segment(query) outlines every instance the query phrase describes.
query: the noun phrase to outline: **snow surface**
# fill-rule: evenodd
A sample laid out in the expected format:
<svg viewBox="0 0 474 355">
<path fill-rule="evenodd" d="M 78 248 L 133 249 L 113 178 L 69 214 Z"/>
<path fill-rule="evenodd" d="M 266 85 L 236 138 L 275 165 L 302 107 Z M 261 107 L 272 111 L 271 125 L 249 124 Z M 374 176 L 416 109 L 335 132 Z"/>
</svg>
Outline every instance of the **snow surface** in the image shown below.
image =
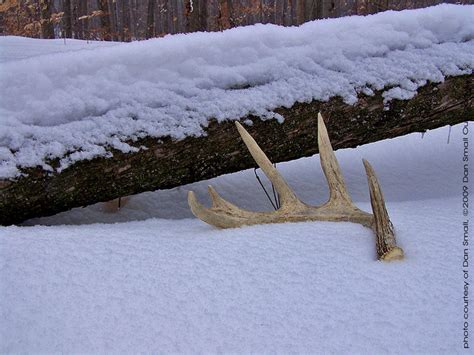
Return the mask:
<svg viewBox="0 0 474 355">
<path fill-rule="evenodd" d="M 105 214 L 101 204 L 29 222 L 33 226 L 0 227 L 0 352 L 127 352 L 168 353 L 172 352 L 297 353 L 360 353 L 367 354 L 406 353 L 452 354 L 462 352 L 462 294 L 463 290 L 461 202 L 462 160 L 462 124 L 452 127 L 448 145 L 448 128 L 403 137 L 336 152 L 349 189 L 359 207 L 369 211 L 368 190 L 360 157 L 366 157 L 375 168 L 386 197 L 388 210 L 395 227 L 399 245 L 405 249 L 406 260 L 389 264 L 376 261 L 374 237 L 370 230 L 351 223 L 316 222 L 255 226 L 221 231 L 191 217 L 186 204 L 186 190 L 191 189 L 204 199 L 206 185 L 211 182 L 223 196 L 241 206 L 269 210 L 269 204 L 250 170 L 179 188 L 134 196 L 118 214 Z M 277 165 L 301 199 L 314 204 L 323 202 L 328 194 L 318 156 Z"/>
<path fill-rule="evenodd" d="M 122 44 L 121 42 L 88 41 L 72 39 L 65 39 L 41 40 L 26 37 L 4 36 L 0 38 L 0 63 L 35 57 L 43 55 L 49 55 L 55 53 L 72 52 L 84 49 L 92 49 L 100 47 L 116 46 Z"/>
<path fill-rule="evenodd" d="M 202 135 L 209 119 L 226 120 L 240 119 L 252 113 L 266 119 L 271 118 L 284 119 L 271 111 L 277 107 L 340 96 L 348 103 L 355 103 L 359 91 L 368 94 L 385 88 L 384 96 L 388 106 L 391 99 L 410 99 L 426 81 L 441 82 L 445 77 L 472 73 L 474 63 L 474 6 L 441 5 L 430 8 L 397 12 L 392 11 L 364 17 L 350 17 L 309 22 L 299 27 L 285 28 L 273 25 L 257 25 L 234 29 L 219 33 L 194 33 L 88 50 L 77 50 L 71 45 L 72 52 L 43 55 L 0 63 L 0 178 L 12 178 L 20 174 L 19 168 L 38 166 L 51 170 L 48 160 L 60 157 L 60 170 L 79 160 L 110 155 L 109 146 L 125 152 L 138 150 L 126 142 L 145 136 L 182 138 L 189 136 Z M 16 52 L 20 38 L 0 38 L 3 57 L 18 57 L 8 54 L 13 48 Z M 50 47 L 50 42 L 43 40 L 44 45 Z"/>
</svg>

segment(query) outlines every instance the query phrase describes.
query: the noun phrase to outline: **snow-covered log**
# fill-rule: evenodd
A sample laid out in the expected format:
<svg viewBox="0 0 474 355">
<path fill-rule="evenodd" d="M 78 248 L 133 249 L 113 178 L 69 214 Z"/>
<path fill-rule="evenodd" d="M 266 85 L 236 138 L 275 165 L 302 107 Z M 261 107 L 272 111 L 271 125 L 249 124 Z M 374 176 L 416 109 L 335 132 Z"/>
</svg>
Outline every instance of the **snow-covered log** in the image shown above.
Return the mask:
<svg viewBox="0 0 474 355">
<path fill-rule="evenodd" d="M 178 140 L 167 137 L 159 139 L 145 138 L 129 143 L 137 147 L 142 146 L 147 148 L 135 152 L 125 153 L 115 150 L 112 157 L 80 161 L 59 172 L 49 172 L 39 168 L 29 168 L 22 171 L 27 174 L 16 178 L 0 180 L 0 224 L 5 225 L 19 223 L 29 218 L 50 215 L 76 207 L 113 199 L 117 197 L 158 189 L 165 189 L 252 167 L 255 165 L 239 137 L 232 121 L 219 122 L 212 120 L 206 129 L 206 135 Z M 473 74 L 448 78 L 442 83 L 426 85 L 418 89 L 418 94 L 409 100 L 392 100 L 385 105 L 381 90 L 372 96 L 360 95 L 356 105 L 345 104 L 341 98 L 333 98 L 326 102 L 298 103 L 289 108 L 279 108 L 274 111 L 286 118 L 282 124 L 273 119 L 264 121 L 252 116 L 240 120 L 252 124 L 246 128 L 274 162 L 286 161 L 317 153 L 317 113 L 322 112 L 327 119 L 327 125 L 331 133 L 333 147 L 337 149 L 350 147 L 415 132 L 474 119 L 473 93 L 474 81 Z"/>
</svg>

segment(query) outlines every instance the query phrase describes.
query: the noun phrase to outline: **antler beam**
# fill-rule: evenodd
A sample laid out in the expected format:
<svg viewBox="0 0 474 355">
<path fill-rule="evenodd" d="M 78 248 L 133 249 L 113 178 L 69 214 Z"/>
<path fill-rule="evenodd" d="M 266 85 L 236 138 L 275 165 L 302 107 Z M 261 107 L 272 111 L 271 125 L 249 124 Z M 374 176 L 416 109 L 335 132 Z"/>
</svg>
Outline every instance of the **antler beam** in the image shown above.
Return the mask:
<svg viewBox="0 0 474 355">
<path fill-rule="evenodd" d="M 310 206 L 298 199 L 287 183 L 255 141 L 239 122 L 235 122 L 239 133 L 253 158 L 274 186 L 280 196 L 281 206 L 276 211 L 266 212 L 254 212 L 242 209 L 225 200 L 209 185 L 209 192 L 212 202 L 212 208 L 207 208 L 199 203 L 193 191 L 188 193 L 188 202 L 192 212 L 197 217 L 207 223 L 220 228 L 231 228 L 249 225 L 273 223 L 309 221 L 344 221 L 358 223 L 374 230 L 376 237 L 376 248 L 379 259 L 387 261 L 403 258 L 403 250 L 396 245 L 396 241 L 379 184 L 372 168 L 366 160 L 363 161 L 368 178 L 373 215 L 361 210 L 354 205 L 349 195 L 338 163 L 332 148 L 322 116 L 318 113 L 318 143 L 321 165 L 327 180 L 330 192 L 329 200 L 321 206 Z"/>
</svg>

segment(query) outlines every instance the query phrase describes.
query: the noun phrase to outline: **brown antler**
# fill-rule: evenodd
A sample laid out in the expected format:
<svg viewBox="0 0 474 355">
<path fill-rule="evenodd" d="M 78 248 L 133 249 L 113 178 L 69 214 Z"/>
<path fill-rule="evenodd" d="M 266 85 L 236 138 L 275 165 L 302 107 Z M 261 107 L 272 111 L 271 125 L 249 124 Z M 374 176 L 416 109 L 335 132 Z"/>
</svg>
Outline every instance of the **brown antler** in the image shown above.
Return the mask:
<svg viewBox="0 0 474 355">
<path fill-rule="evenodd" d="M 270 212 L 253 212 L 242 209 L 221 198 L 210 185 L 208 190 L 212 200 L 212 208 L 207 208 L 198 202 L 194 193 L 190 191 L 188 195 L 188 203 L 194 215 L 205 222 L 220 228 L 231 228 L 246 225 L 273 223 L 308 221 L 345 221 L 357 223 L 373 229 L 376 235 L 376 247 L 379 260 L 393 260 L 403 258 L 403 250 L 397 247 L 391 223 L 388 216 L 380 187 L 370 164 L 364 160 L 369 183 L 370 194 L 374 215 L 364 212 L 354 205 L 349 195 L 338 163 L 333 151 L 322 116 L 318 113 L 318 143 L 321 165 L 328 182 L 330 193 L 329 199 L 323 206 L 310 206 L 299 200 L 284 179 L 247 131 L 236 121 L 236 126 L 244 142 L 255 161 L 272 183 L 279 194 L 281 205 L 278 210 Z"/>
</svg>

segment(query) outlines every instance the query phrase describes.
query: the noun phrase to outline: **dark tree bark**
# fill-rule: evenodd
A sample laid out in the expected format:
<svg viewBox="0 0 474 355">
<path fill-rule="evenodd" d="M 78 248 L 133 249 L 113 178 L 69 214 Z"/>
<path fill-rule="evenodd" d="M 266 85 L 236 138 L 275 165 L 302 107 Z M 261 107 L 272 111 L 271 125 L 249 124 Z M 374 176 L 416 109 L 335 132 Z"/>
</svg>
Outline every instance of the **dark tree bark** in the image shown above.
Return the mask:
<svg viewBox="0 0 474 355">
<path fill-rule="evenodd" d="M 319 0 L 318 3 L 319 8 L 318 11 L 318 18 L 323 18 L 334 17 L 334 12 L 336 8 L 336 1 L 338 0 Z"/>
<path fill-rule="evenodd" d="M 115 1 L 111 1 L 113 2 L 109 3 L 110 14 L 112 34 L 112 40 L 114 41 L 118 41 L 118 24 L 117 7 L 116 9 L 117 2 Z"/>
<path fill-rule="evenodd" d="M 173 0 L 168 0 L 168 33 L 174 34 L 175 32 L 176 34 L 176 23 L 174 19 L 175 17 L 175 7 L 173 4 Z"/>
<path fill-rule="evenodd" d="M 102 34 L 102 39 L 105 41 L 112 41 L 112 31 L 111 27 L 110 14 L 108 6 L 108 0 L 98 0 L 98 9 L 103 13 L 100 17 L 101 30 Z"/>
<path fill-rule="evenodd" d="M 163 33 L 166 34 L 171 32 L 171 28 L 169 26 L 170 24 L 168 20 L 169 16 L 169 13 L 168 0 L 163 0 L 163 4 L 161 5 L 162 9 L 160 11 L 161 15 L 162 14 L 160 18 L 162 23 Z"/>
<path fill-rule="evenodd" d="M 202 30 L 206 29 L 201 27 L 202 21 L 201 17 L 202 15 L 201 11 L 202 7 L 201 2 L 205 2 L 205 0 L 186 0 L 184 9 L 185 23 L 185 32 L 193 32 Z"/>
<path fill-rule="evenodd" d="M 203 31 L 207 30 L 208 26 L 208 4 L 207 0 L 199 0 L 199 5 L 200 27 L 199 31 Z"/>
<path fill-rule="evenodd" d="M 227 0 L 219 0 L 219 13 L 218 18 L 219 30 L 223 30 L 231 28 L 231 19 L 230 15 L 231 11 L 231 5 L 232 7 L 231 1 Z"/>
<path fill-rule="evenodd" d="M 89 33 L 89 21 L 86 17 L 85 19 L 81 20 L 82 24 L 82 37 L 84 40 L 84 38 L 88 39 L 90 38 Z M 80 0 L 80 12 L 81 16 L 85 16 L 89 15 L 88 12 L 88 0 Z"/>
<path fill-rule="evenodd" d="M 199 12 L 194 10 L 194 4 L 192 0 L 186 0 L 185 3 L 184 9 L 185 21 L 185 26 L 186 32 L 194 32 L 194 29 L 198 27 L 199 17 Z"/>
<path fill-rule="evenodd" d="M 282 17 L 283 25 L 288 26 L 290 26 L 292 23 L 292 9 L 291 5 L 292 1 L 290 0 L 283 0 L 283 12 Z"/>
<path fill-rule="evenodd" d="M 154 9 L 155 1 L 157 0 L 150 0 L 148 1 L 147 18 L 147 24 L 146 37 L 147 39 L 155 37 L 154 36 L 155 22 Z"/>
<path fill-rule="evenodd" d="M 21 222 L 29 218 L 50 215 L 76 207 L 87 205 L 145 191 L 169 188 L 253 167 L 255 163 L 244 147 L 232 122 L 219 123 L 212 121 L 206 129 L 207 137 L 191 137 L 178 141 L 165 137 L 160 140 L 148 138 L 133 144 L 139 146 L 146 146 L 148 150 L 127 154 L 115 151 L 112 158 L 101 158 L 80 162 L 59 173 L 50 174 L 40 169 L 29 169 L 24 171 L 27 175 L 14 180 L 0 180 L 0 224 L 5 225 Z M 383 98 L 380 91 L 370 97 L 362 95 L 354 106 L 344 104 L 340 98 L 333 98 L 327 102 L 296 103 L 292 108 L 282 108 L 275 110 L 286 118 L 281 125 L 274 120 L 264 121 L 254 117 L 249 117 L 254 123 L 247 129 L 274 163 L 317 154 L 317 112 L 323 113 L 334 149 L 353 147 L 367 143 L 474 119 L 474 75 L 449 78 L 442 84 L 426 84 L 412 100 L 392 101 L 388 110 L 384 109 Z"/>
<path fill-rule="evenodd" d="M 299 25 L 305 22 L 305 0 L 297 0 L 296 3 L 296 22 L 295 24 Z"/>
<path fill-rule="evenodd" d="M 139 38 L 138 31 L 139 33 L 138 28 L 137 7 L 136 0 L 128 0 L 131 2 L 130 11 L 130 23 L 131 27 L 130 28 L 131 40 L 135 40 L 135 39 Z"/>
<path fill-rule="evenodd" d="M 40 11 L 41 25 L 41 30 L 42 38 L 47 39 L 55 39 L 54 30 L 54 26 L 51 20 L 52 10 L 53 5 L 51 0 L 39 0 Z"/>
<path fill-rule="evenodd" d="M 317 18 L 317 14 L 318 6 L 316 3 L 318 2 L 319 3 L 321 1 L 311 0 L 305 0 L 304 3 L 304 11 L 305 21 L 308 21 L 313 20 Z"/>
<path fill-rule="evenodd" d="M 127 42 L 131 41 L 131 35 L 130 37 L 131 29 L 130 31 L 131 26 L 130 13 L 130 1 L 128 0 L 122 0 L 121 6 L 122 4 L 121 13 L 122 17 L 121 36 L 121 40 L 125 42 Z"/>
<path fill-rule="evenodd" d="M 184 13 L 184 5 L 182 0 L 174 2 L 175 6 L 176 30 L 177 33 L 182 33 L 186 32 L 185 28 Z"/>
<path fill-rule="evenodd" d="M 278 25 L 283 25 L 284 23 L 284 15 L 285 9 L 284 2 L 287 0 L 276 0 L 275 3 L 275 21 L 274 23 Z"/>
<path fill-rule="evenodd" d="M 64 37 L 67 38 L 72 38 L 72 21 L 71 4 L 71 0 L 63 0 L 63 6 L 64 16 L 63 20 L 64 32 Z"/>
<path fill-rule="evenodd" d="M 82 25 L 80 21 L 78 20 L 79 16 L 79 10 L 78 1 L 80 0 L 73 0 L 71 1 L 72 11 L 71 10 L 72 18 L 72 22 L 73 34 L 74 38 L 78 38 L 81 39 L 82 37 Z"/>
</svg>

